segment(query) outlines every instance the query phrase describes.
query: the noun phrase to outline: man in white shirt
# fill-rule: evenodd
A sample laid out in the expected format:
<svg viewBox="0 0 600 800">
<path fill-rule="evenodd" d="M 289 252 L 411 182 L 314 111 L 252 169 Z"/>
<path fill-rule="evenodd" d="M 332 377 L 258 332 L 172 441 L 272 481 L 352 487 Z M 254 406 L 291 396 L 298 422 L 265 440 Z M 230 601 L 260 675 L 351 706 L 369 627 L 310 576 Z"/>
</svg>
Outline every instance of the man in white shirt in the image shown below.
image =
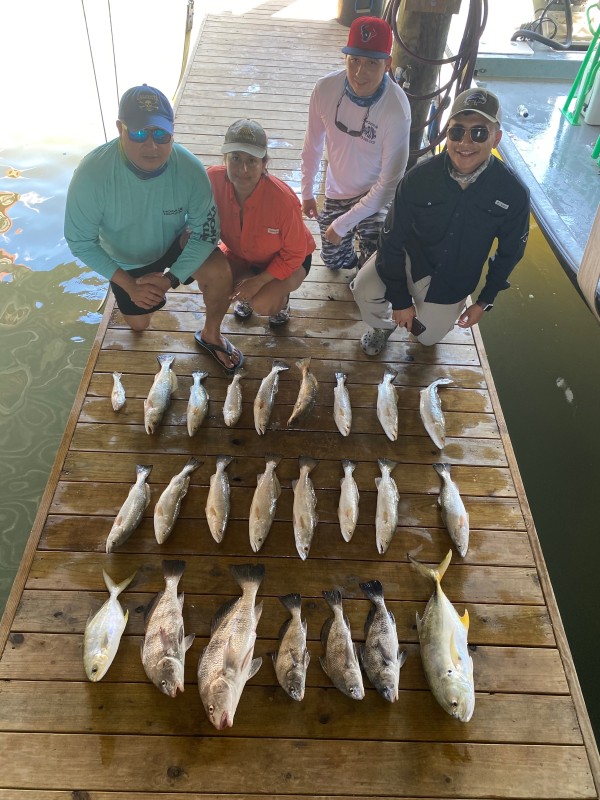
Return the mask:
<svg viewBox="0 0 600 800">
<path fill-rule="evenodd" d="M 318 219 L 322 238 L 322 259 L 331 270 L 351 269 L 362 264 L 376 250 L 379 233 L 399 181 L 404 173 L 408 159 L 411 112 L 405 92 L 386 74 L 391 64 L 392 31 L 387 22 L 376 17 L 359 17 L 351 24 L 347 46 L 341 49 L 346 57 L 345 69 L 328 74 L 318 81 L 311 95 L 308 124 L 302 155 L 302 205 L 306 217 Z M 317 210 L 314 182 L 318 173 L 325 144 L 328 158 L 324 205 L 320 215 Z M 355 250 L 354 236 L 358 239 L 360 259 Z"/>
</svg>

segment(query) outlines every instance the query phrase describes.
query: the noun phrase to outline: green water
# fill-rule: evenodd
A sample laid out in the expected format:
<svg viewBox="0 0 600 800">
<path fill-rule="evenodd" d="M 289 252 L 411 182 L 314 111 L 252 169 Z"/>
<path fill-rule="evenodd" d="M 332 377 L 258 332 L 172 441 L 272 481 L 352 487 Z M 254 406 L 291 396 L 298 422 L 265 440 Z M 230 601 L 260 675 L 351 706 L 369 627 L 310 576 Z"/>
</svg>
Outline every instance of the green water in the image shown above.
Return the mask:
<svg viewBox="0 0 600 800">
<path fill-rule="evenodd" d="M 597 490 L 600 472 L 596 463 L 600 452 L 599 400 L 600 329 L 553 257 L 541 234 L 534 228 L 525 257 L 511 277 L 512 289 L 500 296 L 493 311 L 484 318 L 482 331 L 492 370 L 592 721 L 597 734 L 600 730 L 600 695 L 597 684 L 596 661 L 600 629 L 595 588 L 600 549 Z M 89 147 L 69 150 L 47 146 L 0 152 L 0 192 L 18 192 L 23 199 L 7 211 L 13 225 L 0 238 L 0 481 L 0 609 L 4 606 L 54 460 L 99 321 L 98 309 L 106 283 L 74 262 L 61 235 L 65 194 L 72 170 Z M 8 168 L 19 170 L 21 177 L 7 178 Z"/>
</svg>

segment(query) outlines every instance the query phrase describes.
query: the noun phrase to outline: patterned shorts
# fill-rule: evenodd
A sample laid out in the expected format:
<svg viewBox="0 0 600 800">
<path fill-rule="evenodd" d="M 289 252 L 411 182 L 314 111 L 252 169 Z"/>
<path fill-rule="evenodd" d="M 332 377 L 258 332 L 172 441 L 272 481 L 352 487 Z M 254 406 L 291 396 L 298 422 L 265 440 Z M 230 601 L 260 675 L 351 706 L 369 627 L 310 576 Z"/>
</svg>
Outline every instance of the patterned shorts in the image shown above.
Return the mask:
<svg viewBox="0 0 600 800">
<path fill-rule="evenodd" d="M 376 250 L 380 232 L 388 210 L 388 206 L 361 221 L 350 231 L 343 238 L 338 246 L 324 240 L 324 235 L 331 223 L 356 205 L 364 195 L 349 199 L 335 199 L 325 198 L 324 207 L 318 218 L 322 240 L 321 247 L 321 253 L 324 264 L 330 269 L 334 270 L 354 268 L 360 261 L 355 249 L 355 237 L 358 244 L 361 265 Z"/>
</svg>

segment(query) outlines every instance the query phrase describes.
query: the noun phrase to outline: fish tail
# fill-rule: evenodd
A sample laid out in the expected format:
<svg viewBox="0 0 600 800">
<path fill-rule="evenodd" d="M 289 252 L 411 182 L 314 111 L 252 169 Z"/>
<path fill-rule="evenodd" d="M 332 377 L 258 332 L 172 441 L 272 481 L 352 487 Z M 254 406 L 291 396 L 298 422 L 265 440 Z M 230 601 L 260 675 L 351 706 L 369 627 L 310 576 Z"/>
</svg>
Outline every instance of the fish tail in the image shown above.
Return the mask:
<svg viewBox="0 0 600 800">
<path fill-rule="evenodd" d="M 168 560 L 164 559 L 162 563 L 165 581 L 174 580 L 175 584 L 177 585 L 183 574 L 185 569 L 186 563 L 184 560 L 176 559 L 178 560 Z"/>
<path fill-rule="evenodd" d="M 281 360 L 277 359 L 273 361 L 273 368 L 278 370 L 279 371 L 287 370 L 289 369 L 289 365 L 285 362 Z"/>
<path fill-rule="evenodd" d="M 381 458 L 383 459 L 378 459 L 378 463 L 381 471 L 383 472 L 385 468 L 389 469 L 390 473 L 395 469 L 399 462 L 394 461 L 390 459 Z"/>
<path fill-rule="evenodd" d="M 160 354 L 156 357 L 158 362 L 161 367 L 164 365 L 170 366 L 174 362 L 175 356 L 171 354 Z"/>
<path fill-rule="evenodd" d="M 308 468 L 308 472 L 311 472 L 314 467 L 316 467 L 319 462 L 311 457 L 307 456 L 299 456 L 299 465 L 301 469 L 304 465 Z"/>
<path fill-rule="evenodd" d="M 230 568 L 231 573 L 238 584 L 243 591 L 245 586 L 252 585 L 259 586 L 264 578 L 265 568 L 263 564 L 244 564 L 240 565 L 231 565 Z"/>
<path fill-rule="evenodd" d="M 384 373 L 384 377 L 390 376 L 390 382 L 391 382 L 397 377 L 398 373 L 398 371 L 389 366 L 387 366 Z"/>
<path fill-rule="evenodd" d="M 451 465 L 448 463 L 435 463 L 431 465 L 440 476 L 445 477 L 443 476 L 449 477 L 450 475 Z"/>
<path fill-rule="evenodd" d="M 373 579 L 373 580 L 359 584 L 359 585 L 366 597 L 374 603 L 383 601 L 384 596 L 381 582 L 377 579 Z"/>
<path fill-rule="evenodd" d="M 351 473 L 353 473 L 356 467 L 356 463 L 348 459 L 344 459 L 343 461 L 342 459 L 342 465 L 344 469 L 344 471 L 348 468 L 349 468 Z"/>
<path fill-rule="evenodd" d="M 279 464 L 282 459 L 282 455 L 278 454 L 265 454 L 265 460 L 267 464 L 272 463 L 273 463 L 275 467 Z"/>
<path fill-rule="evenodd" d="M 233 456 L 225 455 L 221 454 L 217 455 L 216 462 L 217 467 L 222 466 L 223 470 L 230 464 L 233 459 Z"/>
<path fill-rule="evenodd" d="M 111 595 L 118 596 L 121 592 L 125 590 L 135 577 L 137 573 L 137 570 L 119 584 L 116 583 L 108 574 L 104 569 L 103 571 L 103 575 L 106 587 Z"/>
<path fill-rule="evenodd" d="M 303 358 L 296 361 L 296 365 L 302 372 L 307 371 L 310 365 L 311 360 L 311 356 Z"/>
<path fill-rule="evenodd" d="M 279 599 L 285 608 L 293 615 L 294 611 L 301 608 L 301 595 L 298 593 L 291 593 L 284 596 L 280 596 Z"/>
<path fill-rule="evenodd" d="M 335 375 L 336 380 L 340 381 L 340 380 L 345 383 L 346 379 L 347 376 L 342 372 L 336 372 Z"/>
<path fill-rule="evenodd" d="M 191 456 L 186 463 L 184 468 L 191 472 L 197 469 L 203 462 L 196 458 L 195 456 Z"/>
<path fill-rule="evenodd" d="M 334 589 L 329 591 L 324 589 L 322 593 L 324 598 L 332 610 L 335 610 L 336 607 L 342 607 L 342 593 L 338 590 Z"/>
<path fill-rule="evenodd" d="M 152 470 L 153 465 L 141 465 L 137 464 L 136 467 L 136 474 L 143 477 L 145 480 L 149 476 Z"/>
<path fill-rule="evenodd" d="M 413 558 L 409 553 L 408 558 L 411 563 L 419 573 L 430 580 L 435 584 L 440 583 L 450 563 L 452 555 L 451 549 L 446 556 L 438 566 L 434 568 L 429 567 Z"/>
<path fill-rule="evenodd" d="M 113 374 L 113 378 L 115 378 L 119 379 L 122 377 L 122 373 L 120 372 L 115 371 L 111 374 Z"/>
</svg>

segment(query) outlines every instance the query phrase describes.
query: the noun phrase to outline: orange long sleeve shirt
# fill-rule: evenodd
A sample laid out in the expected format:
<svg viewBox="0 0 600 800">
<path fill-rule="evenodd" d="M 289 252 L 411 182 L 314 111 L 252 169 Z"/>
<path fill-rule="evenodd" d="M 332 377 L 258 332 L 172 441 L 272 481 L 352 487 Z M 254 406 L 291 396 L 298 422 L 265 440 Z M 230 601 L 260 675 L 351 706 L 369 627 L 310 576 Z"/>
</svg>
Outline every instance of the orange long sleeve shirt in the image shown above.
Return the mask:
<svg viewBox="0 0 600 800">
<path fill-rule="evenodd" d="M 315 250 L 316 245 L 312 235 L 303 221 L 300 203 L 292 189 L 279 179 L 270 175 L 263 175 L 255 189 L 244 204 L 242 225 L 239 206 L 225 166 L 211 166 L 206 169 L 212 185 L 220 221 L 221 247 L 235 272 L 252 268 L 262 271 L 266 269 L 274 278 L 282 280 L 288 277 L 301 266 L 307 255 Z"/>
</svg>

